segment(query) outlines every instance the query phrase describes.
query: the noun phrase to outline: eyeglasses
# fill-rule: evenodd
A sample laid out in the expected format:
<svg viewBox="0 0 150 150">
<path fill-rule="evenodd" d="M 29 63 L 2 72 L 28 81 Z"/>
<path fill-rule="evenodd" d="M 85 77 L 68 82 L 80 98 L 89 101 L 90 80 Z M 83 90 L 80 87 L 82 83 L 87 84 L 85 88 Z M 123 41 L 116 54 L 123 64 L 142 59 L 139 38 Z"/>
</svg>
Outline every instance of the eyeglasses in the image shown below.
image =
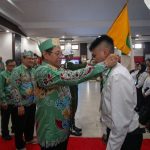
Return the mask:
<svg viewBox="0 0 150 150">
<path fill-rule="evenodd" d="M 48 53 L 52 53 L 55 54 L 58 58 L 59 56 L 63 57 L 64 56 L 62 52 L 50 52 Z"/>
</svg>

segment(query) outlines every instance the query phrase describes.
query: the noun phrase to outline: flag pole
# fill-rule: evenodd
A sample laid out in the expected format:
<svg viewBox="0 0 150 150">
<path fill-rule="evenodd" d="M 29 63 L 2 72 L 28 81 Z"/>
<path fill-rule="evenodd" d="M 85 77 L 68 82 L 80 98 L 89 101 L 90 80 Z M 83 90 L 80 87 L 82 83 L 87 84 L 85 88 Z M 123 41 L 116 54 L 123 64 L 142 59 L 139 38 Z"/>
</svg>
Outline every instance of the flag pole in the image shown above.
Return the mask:
<svg viewBox="0 0 150 150">
<path fill-rule="evenodd" d="M 134 55 L 133 46 L 132 48 L 132 43 L 131 32 L 129 32 L 130 35 L 129 36 L 131 47 L 130 60 L 130 70 L 136 69 L 135 68 Z M 128 5 L 129 1 L 130 0 L 126 0 L 126 4 Z"/>
</svg>

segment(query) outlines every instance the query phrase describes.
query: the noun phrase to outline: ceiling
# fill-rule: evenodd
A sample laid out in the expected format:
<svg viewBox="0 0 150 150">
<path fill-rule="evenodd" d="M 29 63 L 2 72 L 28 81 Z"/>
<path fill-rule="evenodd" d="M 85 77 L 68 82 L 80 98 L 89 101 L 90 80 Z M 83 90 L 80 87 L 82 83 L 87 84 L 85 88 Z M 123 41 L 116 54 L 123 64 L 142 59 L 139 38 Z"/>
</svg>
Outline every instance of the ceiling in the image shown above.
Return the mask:
<svg viewBox="0 0 150 150">
<path fill-rule="evenodd" d="M 90 40 L 102 34 L 106 33 L 108 29 L 118 15 L 119 12 L 122 8 L 126 1 L 127 0 L 0 0 L 0 14 L 20 26 L 20 27 L 28 36 L 33 37 L 61 37 L 63 36 L 68 37 L 72 37 L 76 40 L 84 41 L 85 40 Z M 150 40 L 150 12 L 144 3 L 144 0 L 129 0 L 129 15 L 132 35 L 134 38 L 136 34 L 141 34 L 143 39 L 146 37 L 146 40 Z"/>
<path fill-rule="evenodd" d="M 0 26 L 0 32 L 4 32 L 5 30 L 4 31 L 3 27 Z"/>
</svg>

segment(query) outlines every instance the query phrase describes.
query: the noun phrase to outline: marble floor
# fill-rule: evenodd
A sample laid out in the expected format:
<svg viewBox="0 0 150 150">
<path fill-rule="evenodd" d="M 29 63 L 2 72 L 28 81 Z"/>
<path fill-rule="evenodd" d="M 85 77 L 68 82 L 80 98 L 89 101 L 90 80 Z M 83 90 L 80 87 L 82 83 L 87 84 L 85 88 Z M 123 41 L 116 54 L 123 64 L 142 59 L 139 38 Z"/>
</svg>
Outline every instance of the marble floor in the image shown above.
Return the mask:
<svg viewBox="0 0 150 150">
<path fill-rule="evenodd" d="M 101 125 L 99 119 L 100 121 L 100 114 L 99 110 L 100 102 L 100 86 L 99 82 L 97 82 L 92 80 L 87 82 L 86 82 L 79 85 L 79 89 L 78 96 L 79 100 L 78 107 L 76 115 L 76 125 L 82 128 L 83 132 L 83 137 L 98 137 L 102 136 L 102 134 Z"/>
<path fill-rule="evenodd" d="M 100 121 L 100 114 L 99 110 L 100 102 L 100 86 L 99 82 L 97 82 L 93 80 L 86 82 L 79 85 L 79 90 L 78 95 L 79 99 L 78 108 L 76 114 L 76 124 L 77 126 L 82 128 L 83 137 L 101 137 L 102 135 L 103 134 L 101 125 L 99 119 Z M 145 133 L 147 134 L 144 134 L 144 138 L 149 138 L 150 140 L 150 135 L 149 133 Z M 11 126 L 11 122 L 10 125 L 8 126 Z M 1 130 L 1 126 L 0 128 Z M 36 137 L 36 134 L 35 135 Z"/>
</svg>

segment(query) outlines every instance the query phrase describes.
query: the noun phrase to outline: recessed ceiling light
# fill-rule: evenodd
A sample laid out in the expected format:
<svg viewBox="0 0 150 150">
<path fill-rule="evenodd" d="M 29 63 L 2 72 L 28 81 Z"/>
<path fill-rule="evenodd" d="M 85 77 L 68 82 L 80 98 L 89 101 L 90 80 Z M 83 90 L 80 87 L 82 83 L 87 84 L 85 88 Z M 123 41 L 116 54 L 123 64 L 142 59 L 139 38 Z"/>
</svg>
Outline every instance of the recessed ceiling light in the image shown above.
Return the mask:
<svg viewBox="0 0 150 150">
<path fill-rule="evenodd" d="M 137 34 L 136 33 L 136 37 L 139 37 L 141 35 Z"/>
<path fill-rule="evenodd" d="M 135 40 L 139 40 L 137 37 Z"/>
<path fill-rule="evenodd" d="M 60 42 L 65 42 L 65 40 L 61 39 L 60 38 Z"/>
<path fill-rule="evenodd" d="M 8 33 L 11 31 L 7 30 L 5 31 Z"/>
<path fill-rule="evenodd" d="M 65 38 L 65 36 L 62 36 L 62 38 Z"/>
</svg>

